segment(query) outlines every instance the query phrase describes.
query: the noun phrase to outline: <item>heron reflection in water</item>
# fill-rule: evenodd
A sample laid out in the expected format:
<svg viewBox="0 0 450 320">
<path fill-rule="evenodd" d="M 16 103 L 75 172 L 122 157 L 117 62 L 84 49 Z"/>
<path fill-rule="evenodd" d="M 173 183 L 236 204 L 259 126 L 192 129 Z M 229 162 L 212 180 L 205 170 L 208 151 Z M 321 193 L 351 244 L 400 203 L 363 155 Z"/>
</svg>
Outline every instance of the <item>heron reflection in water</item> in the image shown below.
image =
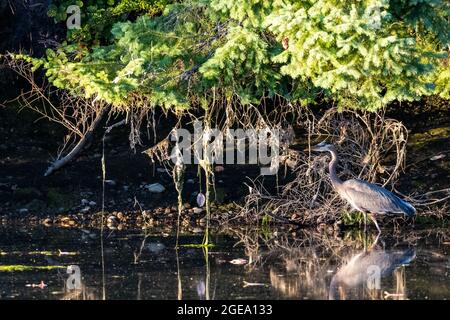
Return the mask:
<svg viewBox="0 0 450 320">
<path fill-rule="evenodd" d="M 347 263 L 342 266 L 332 278 L 329 290 L 329 299 L 350 299 L 353 297 L 361 297 L 366 292 L 373 298 L 380 298 L 381 289 L 380 285 L 381 279 L 393 275 L 397 275 L 397 292 L 393 294 L 385 292 L 385 297 L 389 297 L 405 298 L 404 285 L 403 280 L 404 272 L 401 268 L 414 260 L 416 255 L 414 247 L 404 250 L 380 250 L 364 251 L 351 257 Z"/>
</svg>

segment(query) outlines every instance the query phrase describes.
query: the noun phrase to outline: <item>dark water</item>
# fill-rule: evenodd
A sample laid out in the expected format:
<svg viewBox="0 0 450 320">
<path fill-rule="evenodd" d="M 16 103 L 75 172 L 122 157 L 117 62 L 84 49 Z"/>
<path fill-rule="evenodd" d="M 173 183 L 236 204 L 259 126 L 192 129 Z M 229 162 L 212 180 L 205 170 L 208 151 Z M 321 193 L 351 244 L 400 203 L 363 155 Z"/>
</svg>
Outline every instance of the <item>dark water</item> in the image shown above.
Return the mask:
<svg viewBox="0 0 450 320">
<path fill-rule="evenodd" d="M 285 236 L 281 231 L 260 233 L 243 230 L 230 230 L 211 236 L 215 246 L 206 251 L 200 248 L 186 247 L 174 250 L 175 237 L 158 233 L 144 235 L 141 231 L 104 231 L 103 265 L 99 230 L 87 230 L 37 227 L 31 228 L 6 227 L 0 226 L 0 294 L 2 299 L 108 299 L 348 299 L 450 299 L 449 230 L 418 232 L 384 236 L 374 245 L 374 237 L 364 240 L 360 234 L 346 234 L 336 237 L 314 233 L 299 232 Z M 202 236 L 184 235 L 179 239 L 182 244 L 201 243 Z M 68 265 L 78 266 L 81 277 L 72 276 L 69 282 Z M 32 269 L 40 266 L 50 269 Z"/>
</svg>

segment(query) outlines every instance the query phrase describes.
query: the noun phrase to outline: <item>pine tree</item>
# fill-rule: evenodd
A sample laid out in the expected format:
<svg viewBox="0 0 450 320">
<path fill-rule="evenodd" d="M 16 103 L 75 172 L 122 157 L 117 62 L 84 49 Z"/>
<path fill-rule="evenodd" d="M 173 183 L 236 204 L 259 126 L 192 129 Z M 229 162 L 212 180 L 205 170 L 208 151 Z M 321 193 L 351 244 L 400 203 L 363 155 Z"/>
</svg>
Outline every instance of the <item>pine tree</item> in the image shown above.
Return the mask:
<svg viewBox="0 0 450 320">
<path fill-rule="evenodd" d="M 38 67 L 44 67 L 50 80 L 55 86 L 85 97 L 97 97 L 123 110 L 133 106 L 160 106 L 166 108 L 184 109 L 194 107 L 213 88 L 220 88 L 223 94 L 237 97 L 242 104 L 257 103 L 266 97 L 281 96 L 288 102 L 306 104 L 316 101 L 319 96 L 345 107 L 375 110 L 393 101 L 414 100 L 426 95 L 439 94 L 445 98 L 449 97 L 449 72 L 447 48 L 450 44 L 448 22 L 450 4 L 443 0 L 354 0 L 350 1 L 332 0 L 239 0 L 235 1 L 217 0 L 196 0 L 167 5 L 162 15 L 155 17 L 144 15 L 133 21 L 117 22 L 111 29 L 111 39 L 108 45 L 82 48 L 76 44 L 66 43 L 55 51 L 49 50 L 45 59 L 27 58 Z"/>
</svg>

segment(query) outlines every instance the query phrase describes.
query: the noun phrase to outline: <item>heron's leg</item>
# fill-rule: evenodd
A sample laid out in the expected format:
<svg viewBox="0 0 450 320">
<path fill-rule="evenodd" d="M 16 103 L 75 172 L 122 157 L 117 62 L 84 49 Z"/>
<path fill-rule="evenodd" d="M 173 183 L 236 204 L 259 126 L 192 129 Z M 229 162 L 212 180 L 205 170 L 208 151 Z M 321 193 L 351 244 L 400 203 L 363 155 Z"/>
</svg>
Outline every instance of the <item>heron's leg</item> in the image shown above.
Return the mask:
<svg viewBox="0 0 450 320">
<path fill-rule="evenodd" d="M 364 233 L 367 233 L 367 213 L 365 212 L 363 212 L 364 216 Z"/>
<path fill-rule="evenodd" d="M 374 223 L 377 229 L 379 234 L 381 234 L 381 230 L 377 222 L 375 217 L 371 214 L 370 213 L 370 217 L 371 219 Z"/>
<path fill-rule="evenodd" d="M 367 214 L 366 212 L 362 212 L 364 216 L 364 250 L 366 253 L 367 249 L 367 240 L 368 236 L 367 231 Z"/>
</svg>

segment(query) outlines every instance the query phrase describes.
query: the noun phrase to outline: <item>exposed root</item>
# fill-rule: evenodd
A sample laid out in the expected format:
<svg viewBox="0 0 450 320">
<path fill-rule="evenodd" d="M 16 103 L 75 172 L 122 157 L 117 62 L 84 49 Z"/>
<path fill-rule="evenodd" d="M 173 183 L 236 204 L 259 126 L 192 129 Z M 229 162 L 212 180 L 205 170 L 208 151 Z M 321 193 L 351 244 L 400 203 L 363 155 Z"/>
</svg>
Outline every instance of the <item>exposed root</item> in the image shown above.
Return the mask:
<svg viewBox="0 0 450 320">
<path fill-rule="evenodd" d="M 401 123 L 393 119 L 386 119 L 383 111 L 377 114 L 360 112 L 349 110 L 340 112 L 335 108 L 331 108 L 318 120 L 311 112 L 304 109 L 298 122 L 301 128 L 306 132 L 302 146 L 307 147 L 306 151 L 290 149 L 288 155 L 284 157 L 284 161 L 293 169 L 294 178 L 282 187 L 279 194 L 273 195 L 267 192 L 259 180 L 253 181 L 249 187 L 250 192 L 243 207 L 242 214 L 253 216 L 258 219 L 266 214 L 287 218 L 298 223 L 306 225 L 317 225 L 323 223 L 333 223 L 339 221 L 342 210 L 347 206 L 333 190 L 328 178 L 327 165 L 330 159 L 328 155 L 316 155 L 308 152 L 310 146 L 325 139 L 336 146 L 340 155 L 339 174 L 343 179 L 357 178 L 372 182 L 377 182 L 388 188 L 392 188 L 404 167 L 406 152 L 407 130 Z"/>
</svg>

